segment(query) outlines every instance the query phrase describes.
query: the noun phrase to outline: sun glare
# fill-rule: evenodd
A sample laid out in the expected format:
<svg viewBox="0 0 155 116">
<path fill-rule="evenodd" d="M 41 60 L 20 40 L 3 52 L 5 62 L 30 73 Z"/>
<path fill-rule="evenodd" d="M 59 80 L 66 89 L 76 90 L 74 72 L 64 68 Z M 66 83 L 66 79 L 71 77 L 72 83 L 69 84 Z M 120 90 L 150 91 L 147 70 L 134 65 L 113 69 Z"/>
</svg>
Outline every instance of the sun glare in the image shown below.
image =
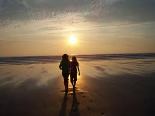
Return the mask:
<svg viewBox="0 0 155 116">
<path fill-rule="evenodd" d="M 74 45 L 77 43 L 77 37 L 76 36 L 72 34 L 73 35 L 70 35 L 68 40 L 69 42 L 69 44 Z"/>
</svg>

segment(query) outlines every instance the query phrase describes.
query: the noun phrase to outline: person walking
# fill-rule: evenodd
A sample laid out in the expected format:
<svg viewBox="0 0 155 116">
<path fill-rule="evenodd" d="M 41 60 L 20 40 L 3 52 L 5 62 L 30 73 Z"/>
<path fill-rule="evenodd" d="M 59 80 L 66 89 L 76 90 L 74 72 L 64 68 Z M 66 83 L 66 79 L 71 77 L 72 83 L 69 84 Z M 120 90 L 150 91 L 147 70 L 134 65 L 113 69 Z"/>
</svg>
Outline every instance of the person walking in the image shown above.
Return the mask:
<svg viewBox="0 0 155 116">
<path fill-rule="evenodd" d="M 68 81 L 70 69 L 70 65 L 69 56 L 67 54 L 63 54 L 65 55 L 62 55 L 62 59 L 59 66 L 60 70 L 62 70 L 62 74 L 64 81 L 65 91 L 67 94 L 68 90 Z"/>
<path fill-rule="evenodd" d="M 77 79 L 77 72 L 79 76 L 80 75 L 80 71 L 79 64 L 76 57 L 74 56 L 73 55 L 72 60 L 70 63 L 70 80 L 72 84 L 73 88 L 75 88 Z"/>
</svg>

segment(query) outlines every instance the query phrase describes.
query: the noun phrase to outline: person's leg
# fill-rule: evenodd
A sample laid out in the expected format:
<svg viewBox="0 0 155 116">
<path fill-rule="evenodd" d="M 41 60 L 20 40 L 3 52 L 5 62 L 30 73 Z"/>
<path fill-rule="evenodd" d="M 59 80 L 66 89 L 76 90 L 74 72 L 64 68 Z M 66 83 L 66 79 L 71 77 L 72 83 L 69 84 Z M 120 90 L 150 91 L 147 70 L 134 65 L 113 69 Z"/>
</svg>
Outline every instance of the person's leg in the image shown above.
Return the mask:
<svg viewBox="0 0 155 116">
<path fill-rule="evenodd" d="M 68 92 L 68 76 L 70 75 L 66 74 L 63 74 L 64 80 L 65 92 Z"/>
<path fill-rule="evenodd" d="M 67 79 L 65 86 L 65 91 L 68 92 L 68 81 Z"/>
<path fill-rule="evenodd" d="M 64 81 L 65 88 L 65 92 L 68 92 L 68 78 L 65 78 Z"/>
<path fill-rule="evenodd" d="M 74 88 L 76 85 L 76 80 L 74 80 Z"/>
<path fill-rule="evenodd" d="M 77 77 L 77 73 L 75 73 L 74 76 L 74 88 L 76 85 Z"/>
<path fill-rule="evenodd" d="M 70 76 L 70 81 L 73 87 L 73 78 L 71 74 Z"/>
<path fill-rule="evenodd" d="M 74 88 L 76 86 L 77 76 L 77 74 L 75 74 L 74 77 Z"/>
</svg>

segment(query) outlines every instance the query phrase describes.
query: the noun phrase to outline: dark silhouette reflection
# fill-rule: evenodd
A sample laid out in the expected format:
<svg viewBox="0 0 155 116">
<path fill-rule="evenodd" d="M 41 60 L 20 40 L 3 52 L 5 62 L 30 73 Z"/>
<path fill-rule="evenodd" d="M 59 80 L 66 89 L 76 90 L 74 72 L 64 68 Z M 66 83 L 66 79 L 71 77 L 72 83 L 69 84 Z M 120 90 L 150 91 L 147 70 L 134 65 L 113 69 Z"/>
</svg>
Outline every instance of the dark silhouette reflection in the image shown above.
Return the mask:
<svg viewBox="0 0 155 116">
<path fill-rule="evenodd" d="M 59 114 L 59 116 L 66 116 L 67 112 L 67 93 L 65 93 L 64 96 L 63 100 Z"/>
<path fill-rule="evenodd" d="M 72 105 L 70 113 L 70 116 L 80 116 L 80 114 L 78 106 L 79 104 L 77 100 L 75 89 L 75 86 L 73 89 L 73 98 Z"/>
<path fill-rule="evenodd" d="M 71 109 L 69 115 L 70 116 L 80 116 L 79 108 L 78 107 L 79 103 L 78 103 L 76 94 L 75 89 L 74 87 L 73 90 L 73 96 Z M 64 96 L 63 101 L 61 105 L 61 110 L 60 108 L 59 116 L 68 116 L 67 107 L 67 101 L 68 97 L 67 99 L 67 93 L 65 93 Z"/>
</svg>

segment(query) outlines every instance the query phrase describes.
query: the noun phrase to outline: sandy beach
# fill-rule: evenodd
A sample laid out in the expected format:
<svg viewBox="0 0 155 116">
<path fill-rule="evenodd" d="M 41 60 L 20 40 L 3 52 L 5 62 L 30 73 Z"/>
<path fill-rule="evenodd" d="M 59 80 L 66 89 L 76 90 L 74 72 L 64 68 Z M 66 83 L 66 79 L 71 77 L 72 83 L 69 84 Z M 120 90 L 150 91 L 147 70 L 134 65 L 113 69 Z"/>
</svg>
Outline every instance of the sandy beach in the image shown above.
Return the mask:
<svg viewBox="0 0 155 116">
<path fill-rule="evenodd" d="M 155 0 L 0 0 L 0 116 L 155 116 Z M 67 78 L 69 75 L 69 87 L 68 86 Z M 77 84 L 74 90 L 72 85 Z M 72 82 L 76 80 L 78 82 Z"/>
<path fill-rule="evenodd" d="M 61 74 L 61 72 L 58 68 L 59 62 L 30 64 L 1 64 L 0 67 L 0 116 L 155 116 L 155 91 L 154 93 L 155 86 L 155 59 L 131 59 L 129 60 L 94 60 L 90 61 L 86 60 L 80 60 L 81 75 L 78 78 L 77 86 L 74 92 L 70 83 L 69 87 L 69 92 L 67 95 L 64 93 L 63 80 Z"/>
</svg>

